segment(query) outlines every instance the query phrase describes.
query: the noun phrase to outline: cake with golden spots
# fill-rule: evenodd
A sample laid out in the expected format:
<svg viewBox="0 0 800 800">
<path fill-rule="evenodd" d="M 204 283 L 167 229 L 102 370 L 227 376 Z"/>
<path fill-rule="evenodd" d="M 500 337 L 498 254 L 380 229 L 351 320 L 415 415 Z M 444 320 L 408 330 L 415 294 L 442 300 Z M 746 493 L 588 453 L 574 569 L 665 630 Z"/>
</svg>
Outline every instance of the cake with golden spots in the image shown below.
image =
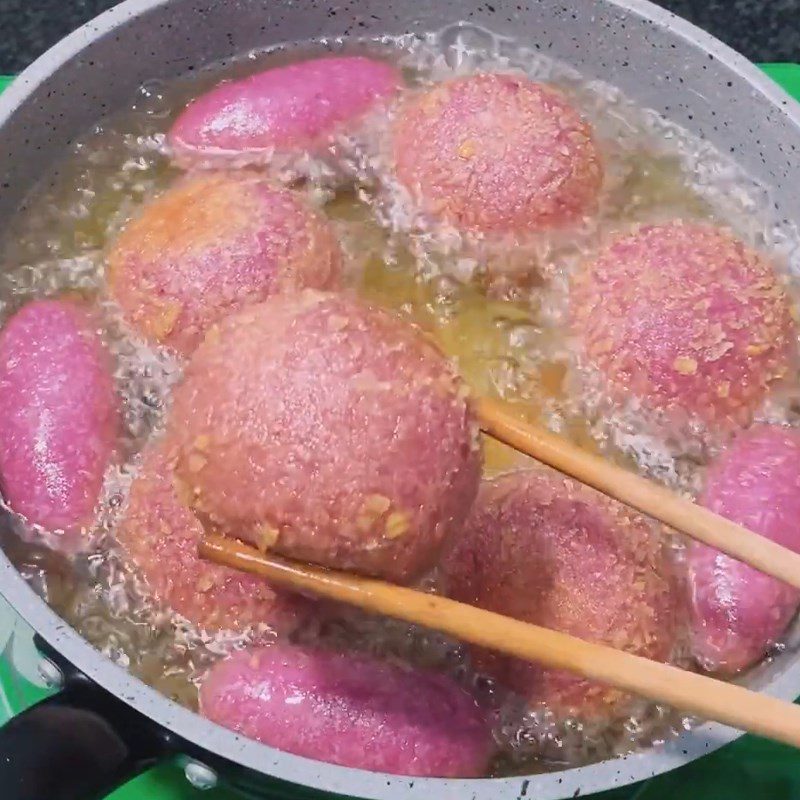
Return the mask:
<svg viewBox="0 0 800 800">
<path fill-rule="evenodd" d="M 450 595 L 459 601 L 641 656 L 662 661 L 669 660 L 675 638 L 675 598 L 670 570 L 661 538 L 643 517 L 589 488 L 541 467 L 514 472 L 482 483 L 474 509 L 461 536 L 445 558 L 443 570 Z M 612 715 L 625 705 L 627 698 L 622 692 L 568 673 L 476 648 L 473 652 L 475 666 L 527 700 L 532 707 L 544 706 L 558 718 L 596 719 Z"/>
<path fill-rule="evenodd" d="M 173 476 L 177 450 L 167 438 L 151 443 L 145 453 L 139 472 L 132 485 L 126 508 L 116 531 L 116 537 L 124 552 L 139 572 L 157 604 L 178 613 L 199 627 L 210 631 L 219 630 L 241 631 L 263 624 L 282 634 L 290 632 L 302 619 L 309 602 L 299 596 L 273 589 L 263 579 L 203 560 L 198 555 L 197 548 L 204 532 L 202 523 L 180 495 Z"/>
<path fill-rule="evenodd" d="M 590 126 L 559 90 L 515 74 L 477 74 L 443 82 L 408 98 L 397 111 L 393 141 L 393 159 L 397 176 L 423 212 L 462 231 L 488 235 L 529 233 L 573 224 L 595 210 L 604 172 Z"/>
<path fill-rule="evenodd" d="M 573 281 L 571 299 L 571 324 L 579 342 L 579 361 L 588 374 L 598 379 L 602 392 L 617 406 L 637 402 L 645 412 L 654 412 L 679 423 L 695 419 L 709 428 L 728 429 L 747 424 L 772 387 L 789 372 L 793 354 L 794 327 L 788 300 L 771 263 L 727 232 L 707 224 L 677 221 L 664 224 L 643 226 L 612 241 Z"/>
<path fill-rule="evenodd" d="M 221 530 L 291 557 L 399 581 L 409 582 L 436 565 L 444 540 L 460 526 L 477 492 L 481 463 L 477 428 L 464 385 L 447 359 L 420 330 L 392 314 L 350 296 L 310 291 L 274 297 L 227 318 L 211 330 L 188 364 L 183 381 L 175 390 L 168 426 L 179 442 L 178 474 L 195 509 Z"/>
<path fill-rule="evenodd" d="M 206 172 L 183 179 L 144 207 L 138 217 L 131 221 L 112 245 L 107 257 L 109 289 L 130 325 L 149 340 L 188 355 L 199 342 L 209 326 L 227 314 L 276 294 L 306 288 L 331 289 L 339 284 L 341 254 L 334 232 L 322 214 L 312 208 L 299 194 L 274 186 L 256 173 L 243 172 Z"/>
</svg>

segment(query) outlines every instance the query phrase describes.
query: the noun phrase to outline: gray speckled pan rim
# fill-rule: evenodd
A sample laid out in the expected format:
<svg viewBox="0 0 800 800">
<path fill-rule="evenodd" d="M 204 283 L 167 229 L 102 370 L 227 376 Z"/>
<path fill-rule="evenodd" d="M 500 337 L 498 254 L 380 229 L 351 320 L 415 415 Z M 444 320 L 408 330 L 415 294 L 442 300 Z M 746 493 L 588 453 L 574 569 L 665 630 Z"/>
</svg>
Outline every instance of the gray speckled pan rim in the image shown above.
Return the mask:
<svg viewBox="0 0 800 800">
<path fill-rule="evenodd" d="M 628 756 L 562 772 L 512 778 L 471 780 L 411 779 L 334 766 L 286 754 L 234 734 L 203 719 L 156 692 L 102 656 L 50 609 L 26 584 L 11 563 L 0 552 L 0 591 L 23 618 L 91 679 L 161 725 L 200 748 L 259 773 L 318 790 L 365 798 L 435 800 L 494 800 L 524 797 L 553 800 L 601 791 L 652 777 L 713 751 L 741 735 L 738 731 L 719 724 L 705 724 L 658 749 L 650 749 Z M 93 41 L 146 11 L 168 4 L 170 0 L 128 0 L 66 37 L 21 74 L 0 99 L 0 128 L 46 78 Z M 672 30 L 687 42 L 717 58 L 752 87 L 800 131 L 800 107 L 742 56 L 687 22 L 645 0 L 608 0 L 608 4 Z M 800 693 L 800 661 L 796 659 L 763 690 L 774 697 L 791 700 Z"/>
</svg>

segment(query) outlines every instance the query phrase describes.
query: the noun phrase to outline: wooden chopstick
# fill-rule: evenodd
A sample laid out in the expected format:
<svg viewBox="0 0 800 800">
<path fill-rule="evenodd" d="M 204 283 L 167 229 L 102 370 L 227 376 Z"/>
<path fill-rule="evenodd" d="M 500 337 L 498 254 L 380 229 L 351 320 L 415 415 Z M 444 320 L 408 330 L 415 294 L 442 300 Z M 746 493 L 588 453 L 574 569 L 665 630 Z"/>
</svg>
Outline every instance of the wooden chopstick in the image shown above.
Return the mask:
<svg viewBox="0 0 800 800">
<path fill-rule="evenodd" d="M 741 687 L 650 660 L 448 599 L 376 580 L 295 562 L 270 554 L 264 554 L 235 540 L 217 536 L 207 536 L 199 545 L 200 556 L 209 560 L 262 577 L 295 590 L 308 592 L 443 632 L 462 640 L 553 668 L 563 669 L 677 708 L 683 711 L 796 746 L 800 746 L 800 707 Z"/>
<path fill-rule="evenodd" d="M 584 450 L 545 429 L 520 420 L 500 402 L 486 398 L 478 398 L 474 405 L 483 431 L 502 442 L 575 479 L 682 532 L 796 588 L 800 588 L 800 555 L 673 493 L 669 490 Z"/>
</svg>

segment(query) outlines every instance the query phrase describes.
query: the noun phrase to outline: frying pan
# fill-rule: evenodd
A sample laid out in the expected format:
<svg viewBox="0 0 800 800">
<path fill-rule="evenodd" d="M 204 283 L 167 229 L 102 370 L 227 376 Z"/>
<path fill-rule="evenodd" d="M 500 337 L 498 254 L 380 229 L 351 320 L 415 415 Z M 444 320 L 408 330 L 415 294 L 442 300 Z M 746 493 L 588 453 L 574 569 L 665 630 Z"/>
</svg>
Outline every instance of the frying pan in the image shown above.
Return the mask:
<svg viewBox="0 0 800 800">
<path fill-rule="evenodd" d="M 145 79 L 168 79 L 242 52 L 283 42 L 326 36 L 400 34 L 435 30 L 463 20 L 521 40 L 595 78 L 614 84 L 640 105 L 653 108 L 734 157 L 755 178 L 769 189 L 777 217 L 800 221 L 800 107 L 742 57 L 693 26 L 643 0 L 443 0 L 421 4 L 406 0 L 343 0 L 333 5 L 319 0 L 128 0 L 70 35 L 29 67 L 0 99 L 0 220 L 14 212 L 49 165 L 94 121 L 127 102 Z M 193 774 L 213 781 L 215 776 L 252 797 L 320 798 L 323 794 L 386 800 L 491 800 L 572 798 L 646 779 L 709 753 L 737 737 L 739 732 L 717 724 L 702 724 L 664 746 L 562 772 L 496 779 L 412 779 L 334 766 L 279 752 L 216 726 L 155 692 L 93 649 L 30 589 L 6 557 L 0 552 L 0 593 L 37 632 L 44 667 L 61 691 L 0 729 L 0 793 L 4 800 L 84 800 L 101 797 L 138 772 L 167 757 L 181 756 L 194 760 Z M 747 677 L 751 687 L 788 701 L 800 694 L 800 656 L 791 641 L 785 651 Z"/>
</svg>

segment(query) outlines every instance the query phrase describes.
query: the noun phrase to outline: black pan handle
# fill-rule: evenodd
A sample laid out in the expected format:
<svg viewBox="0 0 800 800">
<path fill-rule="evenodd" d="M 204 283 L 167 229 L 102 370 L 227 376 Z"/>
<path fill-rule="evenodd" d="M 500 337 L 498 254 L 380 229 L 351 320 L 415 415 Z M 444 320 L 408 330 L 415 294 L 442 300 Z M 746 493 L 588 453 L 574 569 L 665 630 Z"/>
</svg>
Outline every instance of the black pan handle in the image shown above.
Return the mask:
<svg viewBox="0 0 800 800">
<path fill-rule="evenodd" d="M 90 680 L 37 635 L 35 641 L 37 649 L 63 673 L 63 689 L 16 716 L 0 728 L 0 797 L 4 800 L 98 800 L 141 772 L 173 754 L 179 749 L 175 737 Z"/>
</svg>

